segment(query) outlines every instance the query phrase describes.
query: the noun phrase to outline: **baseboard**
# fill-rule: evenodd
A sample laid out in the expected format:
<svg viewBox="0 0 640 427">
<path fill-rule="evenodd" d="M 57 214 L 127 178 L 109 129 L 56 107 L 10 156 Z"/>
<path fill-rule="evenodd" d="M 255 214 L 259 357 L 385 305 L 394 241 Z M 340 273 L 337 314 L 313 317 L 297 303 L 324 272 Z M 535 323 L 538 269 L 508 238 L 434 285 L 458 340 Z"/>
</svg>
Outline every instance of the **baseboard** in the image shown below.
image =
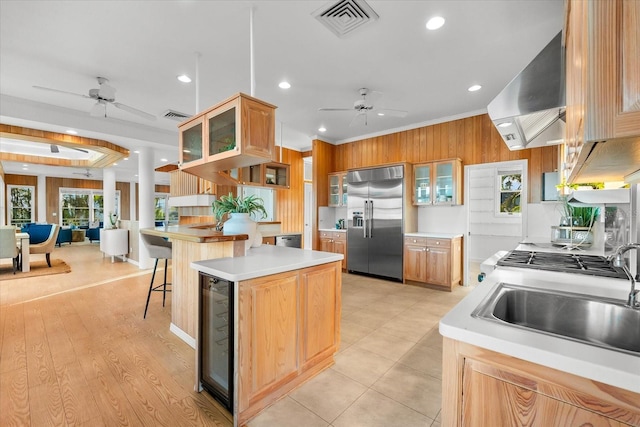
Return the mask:
<svg viewBox="0 0 640 427">
<path fill-rule="evenodd" d="M 193 348 L 195 349 L 196 345 L 196 342 L 194 338 L 193 338 L 174 324 L 172 322 L 170 325 L 170 331 Z"/>
</svg>

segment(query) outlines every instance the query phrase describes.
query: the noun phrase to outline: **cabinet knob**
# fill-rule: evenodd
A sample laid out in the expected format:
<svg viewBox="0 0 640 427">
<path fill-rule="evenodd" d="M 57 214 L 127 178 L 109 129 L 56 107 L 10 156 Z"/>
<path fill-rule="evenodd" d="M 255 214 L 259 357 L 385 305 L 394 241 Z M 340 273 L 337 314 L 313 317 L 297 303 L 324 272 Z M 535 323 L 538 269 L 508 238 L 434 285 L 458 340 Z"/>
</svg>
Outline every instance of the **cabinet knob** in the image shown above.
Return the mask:
<svg viewBox="0 0 640 427">
<path fill-rule="evenodd" d="M 436 244 L 439 245 L 440 243 L 441 242 L 437 241 Z"/>
<path fill-rule="evenodd" d="M 414 238 L 413 243 L 416 243 L 418 241 L 415 239 Z"/>
<path fill-rule="evenodd" d="M 427 248 L 422 248 L 423 251 L 427 251 Z"/>
</svg>

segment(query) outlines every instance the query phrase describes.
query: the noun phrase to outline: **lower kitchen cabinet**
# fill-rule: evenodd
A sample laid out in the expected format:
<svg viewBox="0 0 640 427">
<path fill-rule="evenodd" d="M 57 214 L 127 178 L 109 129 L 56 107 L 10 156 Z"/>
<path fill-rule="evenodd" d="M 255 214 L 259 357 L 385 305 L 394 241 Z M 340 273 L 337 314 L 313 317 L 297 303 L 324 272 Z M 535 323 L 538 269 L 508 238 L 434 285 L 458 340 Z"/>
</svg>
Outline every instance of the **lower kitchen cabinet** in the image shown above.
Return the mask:
<svg viewBox="0 0 640 427">
<path fill-rule="evenodd" d="M 319 250 L 322 251 L 342 254 L 344 257 L 342 261 L 342 269 L 346 271 L 347 265 L 347 251 L 346 232 L 338 232 L 320 231 L 319 236 L 320 247 Z"/>
<path fill-rule="evenodd" d="M 413 237 L 406 236 L 404 246 L 404 280 L 423 283 L 438 286 L 450 291 L 454 285 L 460 284 L 461 280 L 462 261 L 461 242 L 461 237 L 447 238 Z"/>
<path fill-rule="evenodd" d="M 442 425 L 459 427 L 466 426 L 511 426 L 520 425 L 543 426 L 640 426 L 640 394 L 600 383 L 584 378 L 447 338 L 443 339 L 443 376 Z"/>
</svg>

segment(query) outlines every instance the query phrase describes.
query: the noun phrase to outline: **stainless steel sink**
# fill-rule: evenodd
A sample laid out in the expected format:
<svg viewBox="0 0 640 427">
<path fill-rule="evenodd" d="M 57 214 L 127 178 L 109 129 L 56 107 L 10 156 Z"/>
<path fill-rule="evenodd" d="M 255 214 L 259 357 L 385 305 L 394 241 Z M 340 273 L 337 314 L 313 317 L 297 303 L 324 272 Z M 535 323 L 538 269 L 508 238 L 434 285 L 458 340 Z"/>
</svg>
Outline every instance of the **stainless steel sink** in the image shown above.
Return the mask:
<svg viewBox="0 0 640 427">
<path fill-rule="evenodd" d="M 636 355 L 640 353 L 640 310 L 635 310 L 625 306 L 622 301 L 579 294 L 543 290 L 508 284 L 500 283 L 497 287 L 473 312 L 472 316 L 521 328 L 574 340 L 592 345 Z"/>
</svg>

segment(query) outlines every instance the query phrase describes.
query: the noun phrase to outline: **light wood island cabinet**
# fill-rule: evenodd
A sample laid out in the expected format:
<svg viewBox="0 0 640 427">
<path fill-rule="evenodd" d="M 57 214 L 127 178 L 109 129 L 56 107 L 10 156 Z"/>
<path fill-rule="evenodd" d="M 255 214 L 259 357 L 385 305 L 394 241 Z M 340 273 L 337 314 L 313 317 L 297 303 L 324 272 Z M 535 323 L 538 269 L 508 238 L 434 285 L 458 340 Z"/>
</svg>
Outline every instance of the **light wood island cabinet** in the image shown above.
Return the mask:
<svg viewBox="0 0 640 427">
<path fill-rule="evenodd" d="M 640 395 L 635 393 L 478 347 L 445 337 L 443 345 L 443 386 L 442 425 L 447 427 L 476 426 L 509 426 L 522 425 L 551 427 L 580 426 L 640 426 Z"/>
</svg>

